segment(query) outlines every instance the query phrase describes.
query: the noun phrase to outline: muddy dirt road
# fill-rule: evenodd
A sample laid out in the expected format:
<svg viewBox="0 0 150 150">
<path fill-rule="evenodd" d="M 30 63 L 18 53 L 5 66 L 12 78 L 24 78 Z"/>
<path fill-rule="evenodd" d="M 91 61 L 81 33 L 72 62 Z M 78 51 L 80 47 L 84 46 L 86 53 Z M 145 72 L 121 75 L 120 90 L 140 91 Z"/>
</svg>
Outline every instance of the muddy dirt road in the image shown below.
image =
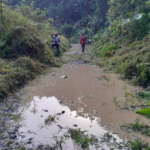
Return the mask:
<svg viewBox="0 0 150 150">
<path fill-rule="evenodd" d="M 18 130 L 23 134 L 27 133 L 28 130 L 37 134 L 32 134 L 35 140 L 35 143 L 40 141 L 42 143 L 44 142 L 50 144 L 53 142 L 49 140 L 52 133 L 58 131 L 60 127 L 72 127 L 76 128 L 75 125 L 83 130 L 90 130 L 88 132 L 96 135 L 108 131 L 112 133 L 118 133 L 118 135 L 115 135 L 118 140 L 124 139 L 126 136 L 135 137 L 131 134 L 127 135 L 126 133 L 119 128 L 119 126 L 125 123 L 132 123 L 139 119 L 141 123 L 142 122 L 149 123 L 149 120 L 132 111 L 119 109 L 128 105 L 125 95 L 129 93 L 133 95 L 141 89 L 138 87 L 134 87 L 119 79 L 119 75 L 114 74 L 104 73 L 104 69 L 96 65 L 91 63 L 90 46 L 87 47 L 85 53 L 81 53 L 81 49 L 79 44 L 73 44 L 71 49 L 65 53 L 62 59 L 65 63 L 61 68 L 53 68 L 49 70 L 49 73 L 41 76 L 37 79 L 32 82 L 23 89 L 24 91 L 28 91 L 22 98 L 26 100 L 22 107 L 24 108 L 24 112 L 22 116 L 25 120 L 19 121 L 19 123 L 23 126 Z M 52 125 L 48 126 L 45 126 L 44 122 L 47 117 L 53 114 L 59 115 L 59 120 Z M 143 138 L 144 140 L 148 140 L 146 136 L 142 136 L 138 134 L 134 135 Z M 62 115 L 59 113 L 64 111 L 66 112 Z M 32 135 L 25 135 L 29 138 Z M 68 149 L 64 145 L 64 149 Z M 43 141 L 43 138 L 48 139 Z M 104 146 L 106 149 L 108 148 Z"/>
</svg>

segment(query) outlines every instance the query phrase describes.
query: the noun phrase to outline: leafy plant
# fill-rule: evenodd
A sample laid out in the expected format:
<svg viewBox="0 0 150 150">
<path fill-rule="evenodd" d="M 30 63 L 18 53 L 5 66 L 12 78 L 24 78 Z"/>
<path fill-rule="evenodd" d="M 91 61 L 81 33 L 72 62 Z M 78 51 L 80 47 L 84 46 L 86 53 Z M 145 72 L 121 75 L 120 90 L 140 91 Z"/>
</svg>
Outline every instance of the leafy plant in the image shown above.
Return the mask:
<svg viewBox="0 0 150 150">
<path fill-rule="evenodd" d="M 143 109 L 135 112 L 137 113 L 145 115 L 150 115 L 150 108 L 146 108 L 148 109 Z"/>
</svg>

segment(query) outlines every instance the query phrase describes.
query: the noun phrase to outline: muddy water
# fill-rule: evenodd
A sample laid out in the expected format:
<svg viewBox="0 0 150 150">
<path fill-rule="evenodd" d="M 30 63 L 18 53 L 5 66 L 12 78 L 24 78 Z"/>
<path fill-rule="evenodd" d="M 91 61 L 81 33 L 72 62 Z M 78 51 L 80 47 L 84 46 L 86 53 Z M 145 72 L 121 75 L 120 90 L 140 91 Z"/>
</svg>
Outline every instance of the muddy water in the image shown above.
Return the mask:
<svg viewBox="0 0 150 150">
<path fill-rule="evenodd" d="M 77 111 L 70 111 L 70 109 L 66 106 L 64 106 L 62 102 L 58 100 L 54 97 L 39 97 L 35 96 L 34 95 L 33 100 L 30 104 L 26 109 L 21 118 L 25 118 L 26 119 L 21 121 L 21 126 L 22 126 L 19 131 L 18 137 L 20 141 L 23 139 L 27 142 L 29 142 L 29 140 L 27 139 L 33 138 L 33 144 L 30 144 L 29 147 L 33 147 L 38 145 L 40 144 L 53 146 L 55 143 L 55 139 L 60 140 L 62 135 L 63 136 L 66 132 L 67 133 L 69 128 L 75 129 L 80 128 L 85 131 L 86 130 L 88 134 L 93 134 L 97 136 L 99 136 L 107 132 L 107 130 L 99 125 L 100 119 L 99 117 L 94 117 L 94 115 L 91 119 L 88 115 L 89 114 L 84 114 L 84 118 L 80 116 Z M 71 139 L 67 139 L 64 144 L 62 144 L 64 149 L 74 149 L 74 144 Z M 45 123 L 45 119 L 50 115 L 55 115 L 57 116 L 55 120 L 57 122 L 50 122 L 50 124 Z M 121 141 L 119 137 L 116 135 L 113 136 L 119 141 Z M 81 108 L 80 112 L 84 111 Z M 102 146 L 106 149 L 108 148 L 104 146 Z"/>
<path fill-rule="evenodd" d="M 37 145 L 38 143 L 51 144 L 55 141 L 51 138 L 55 135 L 60 136 L 67 130 L 63 128 L 59 134 L 57 133 L 60 129 L 59 125 L 64 128 L 68 127 L 73 128 L 81 128 L 81 130 L 87 130 L 91 134 L 98 135 L 109 131 L 112 133 L 118 133 L 119 137 L 114 134 L 114 135 L 119 141 L 127 136 L 130 138 L 134 138 L 133 134 L 126 135 L 126 133 L 121 130 L 119 126 L 125 123 L 132 123 L 138 120 L 141 122 L 149 123 L 149 120 L 144 117 L 139 115 L 134 112 L 126 110 L 119 109 L 126 104 L 126 99 L 125 94 L 126 92 L 134 94 L 140 90 L 140 88 L 129 85 L 124 81 L 120 80 L 118 75 L 112 74 L 104 73 L 103 69 L 96 66 L 93 66 L 86 64 L 85 60 L 89 60 L 88 53 L 82 54 L 79 50 L 79 45 L 73 45 L 73 47 L 70 51 L 66 53 L 66 56 L 72 54 L 75 59 L 70 62 L 66 64 L 61 68 L 52 68 L 47 75 L 43 75 L 37 79 L 33 81 L 30 85 L 26 86 L 24 90 L 28 90 L 27 94 L 23 98 L 27 100 L 25 104 L 22 104 L 25 110 L 22 117 L 26 119 L 21 121 L 20 120 L 21 127 L 19 131 L 21 135 L 26 133 L 26 137 L 22 137 L 20 134 L 20 139 L 34 137 L 34 144 Z M 49 126 L 45 126 L 44 122 L 49 114 L 52 115 L 56 114 L 59 118 L 56 123 L 54 123 Z M 73 145 L 69 139 L 64 147 L 68 146 L 71 150 Z M 144 136 L 138 134 L 134 134 L 134 135 L 148 141 L 148 138 Z M 78 63 L 76 57 L 80 57 L 79 56 L 83 59 L 82 64 Z M 60 113 L 65 110 L 65 113 Z M 118 104 L 116 106 L 115 100 Z M 73 126 L 77 124 L 77 127 Z M 28 131 L 30 131 L 28 135 Z"/>
</svg>

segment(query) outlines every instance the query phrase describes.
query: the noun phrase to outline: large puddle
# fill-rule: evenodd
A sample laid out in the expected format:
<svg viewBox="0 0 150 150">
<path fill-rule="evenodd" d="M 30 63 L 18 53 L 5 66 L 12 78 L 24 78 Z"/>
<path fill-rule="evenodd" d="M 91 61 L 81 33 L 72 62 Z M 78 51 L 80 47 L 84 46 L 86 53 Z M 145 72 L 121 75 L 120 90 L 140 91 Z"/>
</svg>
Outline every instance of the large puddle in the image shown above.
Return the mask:
<svg viewBox="0 0 150 150">
<path fill-rule="evenodd" d="M 100 126 L 101 119 L 98 117 L 90 116 L 89 118 L 89 114 L 84 114 L 83 113 L 84 117 L 80 116 L 77 111 L 70 111 L 69 107 L 64 106 L 62 102 L 58 100 L 54 97 L 44 97 L 40 98 L 34 95 L 33 100 L 29 106 L 28 105 L 22 116 L 22 119 L 26 118 L 20 122 L 21 127 L 20 127 L 18 135 L 18 140 L 22 140 L 22 139 L 27 142 L 32 141 L 28 139 L 33 138 L 32 143 L 28 145 L 31 147 L 36 146 L 41 144 L 45 145 L 47 144 L 51 146 L 54 146 L 56 142 L 55 139 L 60 140 L 60 138 L 64 136 L 65 133 L 67 133 L 69 128 L 74 129 L 80 128 L 83 131 L 87 131 L 88 134 L 92 134 L 96 136 L 104 135 L 107 131 L 105 128 Z M 66 149 L 73 150 L 75 145 L 74 145 L 73 141 L 69 138 L 67 141 L 66 139 L 64 145 L 63 143 L 63 148 Z M 54 122 L 45 122 L 45 121 L 49 116 L 49 115 L 53 116 L 57 116 Z M 113 134 L 113 136 L 118 140 L 116 141 L 121 141 L 119 137 L 117 135 Z M 80 110 L 81 114 L 83 111 L 81 108 Z M 107 146 L 104 146 L 105 149 L 108 149 Z"/>
</svg>

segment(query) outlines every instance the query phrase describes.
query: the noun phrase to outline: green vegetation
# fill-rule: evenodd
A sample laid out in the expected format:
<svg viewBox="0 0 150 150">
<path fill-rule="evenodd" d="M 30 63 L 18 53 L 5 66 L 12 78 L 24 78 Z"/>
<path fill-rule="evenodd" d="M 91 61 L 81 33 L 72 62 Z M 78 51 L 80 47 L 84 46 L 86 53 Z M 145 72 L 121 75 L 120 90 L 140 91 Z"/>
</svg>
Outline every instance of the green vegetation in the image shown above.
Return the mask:
<svg viewBox="0 0 150 150">
<path fill-rule="evenodd" d="M 115 45 L 112 45 L 108 47 L 97 56 L 102 57 L 104 57 L 108 55 L 108 52 L 110 52 L 114 50 L 117 50 L 118 49 L 118 45 L 114 44 Z M 98 49 L 101 50 L 101 47 Z"/>
<path fill-rule="evenodd" d="M 73 42 L 79 42 L 81 34 L 84 34 L 93 41 L 95 41 L 93 51 L 91 55 L 91 59 L 97 57 L 97 61 L 96 65 L 100 67 L 107 67 L 107 71 L 109 70 L 120 74 L 122 79 L 127 80 L 134 85 L 139 85 L 147 88 L 150 84 L 150 21 L 150 2 L 146 0 L 79 0 L 75 1 L 61 0 L 50 1 L 44 0 L 42 1 L 38 0 L 34 1 L 30 0 L 12 0 L 11 2 L 7 1 L 6 4 L 14 6 L 13 10 L 3 5 L 3 9 L 4 9 L 0 26 L 1 31 L 0 36 L 0 98 L 8 95 L 16 90 L 20 86 L 24 84 L 29 80 L 34 79 L 39 74 L 44 73 L 46 68 L 49 66 L 57 66 L 61 67 L 61 62 L 54 56 L 57 56 L 57 51 L 51 49 L 51 43 L 54 39 L 51 39 L 51 34 L 56 33 L 55 28 Z M 140 92 L 136 95 L 143 99 L 138 101 L 137 101 L 133 94 L 126 92 L 125 96 L 126 100 L 125 105 L 133 111 L 137 108 L 145 107 L 147 108 L 135 112 L 146 115 L 150 115 L 150 109 L 149 92 Z M 129 141 L 126 143 L 117 143 L 110 133 L 106 133 L 103 138 L 102 142 L 106 142 L 110 144 L 112 148 L 117 147 L 118 149 L 125 148 L 130 148 L 134 150 L 141 149 L 150 149 L 149 145 L 139 140 Z M 96 136 L 85 134 L 85 131 L 77 130 L 70 130 L 71 137 L 81 148 L 89 148 L 90 144 L 98 146 L 100 142 Z M 149 126 L 144 124 L 136 123 L 134 124 L 125 125 L 128 127 L 143 134 L 150 135 Z M 61 44 L 61 53 L 67 50 L 69 43 L 63 36 L 60 36 Z M 49 125 L 53 122 L 55 122 L 55 116 L 50 116 L 45 120 L 45 124 Z M 118 108 L 120 100 L 119 102 L 115 96 L 113 101 Z M 62 138 L 61 141 L 57 141 L 60 146 L 63 142 Z M 108 82 L 109 78 L 98 78 L 100 79 L 104 79 Z M 77 56 L 76 60 L 81 60 L 81 58 Z M 127 90 L 125 84 L 124 90 Z M 102 85 L 106 86 L 103 82 Z"/>
<path fill-rule="evenodd" d="M 45 72 L 44 70 L 49 66 L 60 66 L 60 64 L 55 57 L 57 54 L 57 50 L 52 50 L 51 46 L 53 39 L 51 38 L 51 34 L 57 32 L 52 29 L 51 25 L 48 21 L 45 27 L 45 22 L 40 21 L 37 23 L 33 20 L 29 19 L 31 16 L 26 17 L 21 14 L 23 13 L 19 11 L 18 8 L 16 10 L 12 10 L 8 7 L 3 8 L 3 18 L 0 24 L 1 31 L 0 36 L 0 98 L 4 97 L 12 93 L 20 86 L 25 84 L 29 80 L 34 79 L 37 75 Z M 61 53 L 67 50 L 69 46 L 69 42 L 62 36 L 60 36 L 61 43 L 60 46 Z M 36 19 L 36 14 L 34 14 L 34 15 Z"/>
<path fill-rule="evenodd" d="M 101 36 L 100 40 L 97 41 L 93 50 L 95 52 L 95 56 L 99 57 L 106 68 L 107 66 L 110 70 L 120 74 L 123 79 L 129 79 L 133 85 L 140 85 L 146 87 L 150 85 L 149 60 L 150 55 L 149 50 L 150 45 L 149 42 L 149 31 L 150 19 L 149 17 L 150 5 L 146 4 L 145 1 L 141 0 L 129 2 L 131 0 L 125 1 L 123 0 L 119 1 L 115 0 L 113 1 L 109 1 L 108 18 L 111 23 L 108 28 L 106 28 Z M 104 58 L 109 55 L 108 59 Z M 110 51 L 115 50 L 113 53 Z M 126 11 L 120 11 L 124 9 Z"/>
<path fill-rule="evenodd" d="M 147 115 L 150 115 L 150 108 L 146 108 L 148 109 L 143 109 L 139 111 L 136 111 L 136 113 Z"/>
<path fill-rule="evenodd" d="M 52 125 L 52 123 L 56 123 L 57 121 L 56 122 L 57 118 L 58 120 L 57 115 L 50 115 L 45 119 L 45 123 L 44 121 L 45 125 Z"/>
<path fill-rule="evenodd" d="M 149 91 L 145 92 L 141 92 L 143 91 L 139 92 L 138 91 L 137 95 L 145 99 L 146 99 L 150 100 L 150 92 Z"/>
<path fill-rule="evenodd" d="M 28 16 L 28 18 L 24 17 L 23 18 L 22 12 L 18 12 L 18 8 L 14 11 L 13 11 L 9 8 L 5 8 L 5 10 L 3 14 L 3 20 L 1 26 L 1 28 L 3 32 L 0 33 L 0 42 L 1 46 L 0 57 L 8 59 L 17 58 L 20 56 L 29 56 L 33 58 L 37 59 L 41 62 L 47 64 L 54 64 L 54 60 L 53 56 L 55 55 L 51 52 L 53 52 L 51 48 L 51 42 L 53 41 L 51 38 L 51 34 L 55 32 L 52 28 L 51 30 L 51 24 L 48 22 L 43 21 L 38 23 L 31 20 L 29 20 L 30 16 Z M 62 37 L 60 37 L 61 41 L 61 45 L 60 50 L 65 51 L 68 45 L 67 41 Z"/>
<path fill-rule="evenodd" d="M 146 125 L 148 124 L 141 123 L 135 122 L 137 123 L 132 123 L 124 125 L 121 126 L 122 129 L 127 128 L 127 129 L 131 129 L 135 131 L 140 132 L 142 134 L 147 134 L 145 135 L 150 136 L 150 126 Z"/>
<path fill-rule="evenodd" d="M 102 31 L 102 30 L 108 23 L 106 23 L 107 18 L 106 17 L 106 13 L 108 9 L 108 0 L 72 0 L 70 1 L 66 0 L 62 0 L 61 2 L 58 0 L 52 1 L 54 0 L 41 0 L 43 1 L 37 0 L 36 1 L 30 0 L 10 0 L 12 1 L 7 4 L 15 6 L 13 5 L 20 5 L 19 6 L 23 4 L 26 5 L 32 5 L 34 10 L 36 10 L 40 9 L 44 12 L 42 14 L 44 13 L 51 18 L 53 18 L 54 23 L 57 28 L 61 32 L 68 38 L 71 38 L 71 41 L 75 42 L 79 42 L 79 40 L 80 36 L 84 33 L 87 37 L 92 39 L 93 40 L 97 38 Z M 32 12 L 32 11 L 33 10 L 29 11 Z"/>
<path fill-rule="evenodd" d="M 96 148 L 100 148 L 104 146 L 102 145 L 107 145 L 111 150 L 116 149 L 129 149 L 131 148 L 133 150 L 142 150 L 144 147 L 146 150 L 150 150 L 150 148 L 149 144 L 144 142 L 139 139 L 135 139 L 134 141 L 118 142 L 117 141 L 115 137 L 114 137 L 110 134 L 108 132 L 101 136 L 102 137 L 97 137 L 93 135 L 84 134 L 86 133 L 86 131 L 82 131 L 79 129 L 73 130 L 75 129 L 70 129 L 70 134 L 72 139 L 75 140 L 76 144 L 80 147 L 78 148 L 84 148 L 82 149 L 89 148 L 90 145 L 94 146 Z M 149 137 L 149 134 L 148 134 L 150 130 L 149 129 L 148 130 L 149 126 L 142 124 L 137 123 L 134 125 L 135 124 L 125 125 L 121 126 L 121 128 L 126 127 L 134 127 L 134 129 L 139 130 L 137 131 L 144 133 L 142 134 L 147 134 Z M 143 129 L 142 130 L 142 125 L 145 128 Z"/>
<path fill-rule="evenodd" d="M 89 148 L 89 145 L 95 145 L 97 148 L 98 144 L 98 138 L 93 135 L 90 135 L 90 137 L 87 133 L 85 136 L 85 132 L 88 132 L 86 131 L 81 131 L 80 129 L 74 130 L 72 130 L 74 129 L 70 130 L 71 138 L 75 140 L 78 145 L 79 143 L 80 147 L 85 148 Z"/>
</svg>

